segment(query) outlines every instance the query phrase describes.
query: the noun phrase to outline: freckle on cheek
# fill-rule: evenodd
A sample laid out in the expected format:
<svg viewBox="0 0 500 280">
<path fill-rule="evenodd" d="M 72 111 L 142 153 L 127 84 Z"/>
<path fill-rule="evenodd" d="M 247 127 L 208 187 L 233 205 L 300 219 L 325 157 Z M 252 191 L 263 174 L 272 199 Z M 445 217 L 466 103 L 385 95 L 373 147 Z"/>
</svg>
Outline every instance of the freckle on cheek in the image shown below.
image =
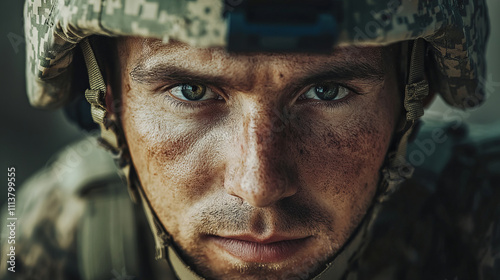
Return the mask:
<svg viewBox="0 0 500 280">
<path fill-rule="evenodd" d="M 388 142 L 388 137 L 381 132 L 383 129 L 368 121 L 355 121 L 338 130 L 325 132 L 322 138 L 323 142 L 318 145 L 325 145 L 323 151 L 331 151 L 329 155 L 323 156 L 325 161 L 322 165 L 328 166 L 332 168 L 336 178 L 327 180 L 328 183 L 323 184 L 322 192 L 332 192 L 329 189 L 332 184 L 341 189 L 336 190 L 337 195 L 348 196 L 368 188 L 368 185 L 366 176 L 371 177 L 374 173 L 378 176 L 378 168 L 383 161 Z M 358 188 L 352 188 L 354 180 L 361 180 Z M 334 179 L 336 183 L 331 182 Z"/>
</svg>

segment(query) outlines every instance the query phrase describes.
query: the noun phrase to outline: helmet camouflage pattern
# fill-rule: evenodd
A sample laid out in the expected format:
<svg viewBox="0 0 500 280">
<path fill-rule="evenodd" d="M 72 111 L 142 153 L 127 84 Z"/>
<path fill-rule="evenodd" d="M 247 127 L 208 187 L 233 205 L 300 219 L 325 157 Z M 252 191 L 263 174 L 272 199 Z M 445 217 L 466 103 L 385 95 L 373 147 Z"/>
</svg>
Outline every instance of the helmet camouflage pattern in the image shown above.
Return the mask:
<svg viewBox="0 0 500 280">
<path fill-rule="evenodd" d="M 27 92 L 32 105 L 43 108 L 57 108 L 68 102 L 72 83 L 72 65 L 75 46 L 84 38 L 92 35 L 115 36 L 137 36 L 159 38 L 166 42 L 172 38 L 198 47 L 227 46 L 228 36 L 227 12 L 235 9 L 242 4 L 243 0 L 229 0 L 225 3 L 219 0 L 172 1 L 146 0 L 27 0 L 25 7 L 25 30 L 27 41 Z M 382 45 L 422 38 L 429 42 L 431 62 L 427 70 L 431 88 L 440 94 L 447 103 L 458 108 L 472 107 L 483 102 L 484 90 L 483 78 L 485 70 L 485 48 L 489 30 L 485 0 L 463 0 L 457 1 L 435 0 L 431 1 L 393 0 L 389 1 L 351 0 L 347 1 L 335 1 L 340 12 L 337 34 L 337 45 Z"/>
</svg>

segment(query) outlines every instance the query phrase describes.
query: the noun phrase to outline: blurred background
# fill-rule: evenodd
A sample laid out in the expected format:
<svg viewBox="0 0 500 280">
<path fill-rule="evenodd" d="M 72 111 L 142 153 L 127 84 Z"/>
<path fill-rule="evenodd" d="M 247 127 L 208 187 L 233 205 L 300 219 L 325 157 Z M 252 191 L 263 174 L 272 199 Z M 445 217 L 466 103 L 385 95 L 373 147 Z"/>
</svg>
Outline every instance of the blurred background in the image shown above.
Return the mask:
<svg viewBox="0 0 500 280">
<path fill-rule="evenodd" d="M 0 100 L 0 123 L 1 127 L 0 150 L 0 178 L 1 186 L 0 202 L 1 208 L 7 197 L 7 167 L 12 166 L 16 167 L 16 185 L 20 186 L 28 177 L 48 163 L 56 151 L 85 135 L 76 126 L 69 123 L 65 118 L 62 111 L 43 111 L 30 107 L 25 90 L 25 48 L 22 13 L 24 1 L 20 0 L 13 1 L 3 1 L 0 20 L 0 50 L 2 62 L 0 80 L 1 89 Z M 455 116 L 460 115 L 461 119 L 469 123 L 480 124 L 488 124 L 500 120 L 500 55 L 500 17 L 496 15 L 500 12 L 500 0 L 488 0 L 491 25 L 491 31 L 487 52 L 488 72 L 487 79 L 489 84 L 487 86 L 488 100 L 481 108 L 466 113 L 458 111 L 450 112 Z M 426 113 L 427 117 L 435 117 L 445 111 L 451 110 L 438 97 L 432 106 Z"/>
</svg>

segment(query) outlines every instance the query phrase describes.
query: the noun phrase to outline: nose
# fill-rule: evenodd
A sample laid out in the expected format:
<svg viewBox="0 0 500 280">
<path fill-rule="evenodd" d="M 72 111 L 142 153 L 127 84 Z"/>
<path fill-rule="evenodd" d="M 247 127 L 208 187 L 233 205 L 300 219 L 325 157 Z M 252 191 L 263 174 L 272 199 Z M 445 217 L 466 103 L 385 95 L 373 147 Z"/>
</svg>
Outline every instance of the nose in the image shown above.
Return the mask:
<svg viewBox="0 0 500 280">
<path fill-rule="evenodd" d="M 251 205 L 257 207 L 267 207 L 284 198 L 294 195 L 297 191 L 296 173 L 291 162 L 286 158 L 290 158 L 287 149 L 286 141 L 290 141 L 286 136 L 288 130 L 276 110 L 248 110 L 239 122 L 239 129 L 235 129 L 234 144 L 230 149 L 226 168 L 225 187 L 227 192 L 242 199 Z"/>
</svg>

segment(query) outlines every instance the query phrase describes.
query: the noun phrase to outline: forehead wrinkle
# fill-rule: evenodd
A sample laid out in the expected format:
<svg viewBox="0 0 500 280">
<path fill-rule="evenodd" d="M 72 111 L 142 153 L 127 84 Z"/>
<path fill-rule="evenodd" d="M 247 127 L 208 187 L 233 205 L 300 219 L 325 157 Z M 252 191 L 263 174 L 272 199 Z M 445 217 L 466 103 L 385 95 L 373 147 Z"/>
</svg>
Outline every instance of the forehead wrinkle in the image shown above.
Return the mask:
<svg viewBox="0 0 500 280">
<path fill-rule="evenodd" d="M 381 53 L 380 48 L 370 47 L 336 47 L 331 55 L 299 54 L 268 53 L 242 54 L 227 53 L 223 48 L 194 48 L 184 43 L 174 41 L 166 44 L 156 39 L 141 39 L 141 54 L 136 65 L 131 73 L 137 70 L 141 70 L 152 75 L 161 68 L 161 65 L 167 66 L 174 66 L 207 76 L 220 77 L 220 83 L 224 83 L 234 89 L 242 91 L 250 91 L 256 87 L 268 88 L 273 87 L 278 90 L 287 88 L 287 84 L 294 84 L 304 76 L 322 72 L 333 66 L 338 69 L 344 67 L 348 69 L 351 64 L 359 65 L 358 69 L 373 69 L 379 79 L 384 73 L 381 61 Z M 280 74 L 284 74 L 284 78 L 280 79 Z"/>
<path fill-rule="evenodd" d="M 169 80 L 201 82 L 211 82 L 215 85 L 239 88 L 244 91 L 251 89 L 256 82 L 256 72 L 255 65 L 250 63 L 243 63 L 222 57 L 213 59 L 211 55 L 207 56 L 201 57 L 187 53 L 175 53 L 167 54 L 161 53 L 148 57 L 132 68 L 132 71 L 128 74 L 135 80 L 143 83 L 152 82 L 162 83 Z"/>
<path fill-rule="evenodd" d="M 228 85 L 236 86 L 243 91 L 251 89 L 256 82 L 256 61 L 254 57 L 250 56 L 246 57 L 242 56 L 235 57 L 229 54 L 222 48 L 193 48 L 181 42 L 171 42 L 167 44 L 163 44 L 160 40 L 152 39 L 143 39 L 141 43 L 143 46 L 139 57 L 131 70 L 130 75 L 141 72 L 147 75 L 153 75 L 155 71 L 163 68 L 168 69 L 181 68 L 187 70 L 186 72 L 198 73 L 204 76 L 220 77 L 221 79 L 217 82 L 224 82 Z"/>
<path fill-rule="evenodd" d="M 257 65 L 263 62 L 268 62 L 280 60 L 290 64 L 302 64 L 306 63 L 313 64 L 318 61 L 333 60 L 332 63 L 339 62 L 344 62 L 348 63 L 350 58 L 374 66 L 380 66 L 380 62 L 382 57 L 382 52 L 380 47 L 361 46 L 338 46 L 334 48 L 330 54 L 284 53 L 261 52 L 257 53 L 228 53 L 223 47 L 201 48 L 190 47 L 188 44 L 174 40 L 164 44 L 160 39 L 147 38 L 132 38 L 139 40 L 142 46 L 142 54 L 140 60 L 146 60 L 160 51 L 162 55 L 170 55 L 174 56 L 178 55 L 178 51 L 184 51 L 188 52 L 195 51 L 197 56 L 203 56 L 205 60 L 213 61 L 214 57 L 224 62 L 231 61 L 238 62 L 247 65 Z M 383 67 L 378 67 L 381 71 Z"/>
</svg>

